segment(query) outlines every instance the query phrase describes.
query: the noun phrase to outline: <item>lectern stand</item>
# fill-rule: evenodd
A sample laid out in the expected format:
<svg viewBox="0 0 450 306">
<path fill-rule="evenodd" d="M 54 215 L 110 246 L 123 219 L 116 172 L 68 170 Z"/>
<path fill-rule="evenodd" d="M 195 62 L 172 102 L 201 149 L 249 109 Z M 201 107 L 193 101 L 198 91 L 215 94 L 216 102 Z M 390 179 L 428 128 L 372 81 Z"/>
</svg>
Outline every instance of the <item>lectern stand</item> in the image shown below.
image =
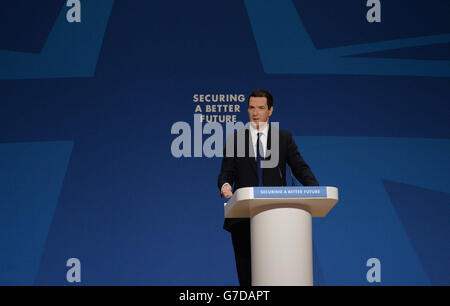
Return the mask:
<svg viewBox="0 0 450 306">
<path fill-rule="evenodd" d="M 252 286 L 273 286 L 284 285 L 291 286 L 313 286 L 312 217 L 324 217 L 338 201 L 338 191 L 336 187 L 250 187 L 237 189 L 232 197 L 224 206 L 226 218 L 250 218 L 251 229 L 252 281 Z"/>
</svg>

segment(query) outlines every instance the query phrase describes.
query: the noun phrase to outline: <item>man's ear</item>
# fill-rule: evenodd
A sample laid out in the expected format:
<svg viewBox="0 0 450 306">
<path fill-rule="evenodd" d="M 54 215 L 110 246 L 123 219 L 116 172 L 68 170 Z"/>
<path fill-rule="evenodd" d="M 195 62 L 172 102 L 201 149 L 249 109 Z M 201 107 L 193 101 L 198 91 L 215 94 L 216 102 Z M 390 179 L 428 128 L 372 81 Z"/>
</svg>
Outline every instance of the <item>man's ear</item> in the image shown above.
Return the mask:
<svg viewBox="0 0 450 306">
<path fill-rule="evenodd" d="M 273 111 L 273 105 L 269 110 L 269 116 L 271 116 Z"/>
</svg>

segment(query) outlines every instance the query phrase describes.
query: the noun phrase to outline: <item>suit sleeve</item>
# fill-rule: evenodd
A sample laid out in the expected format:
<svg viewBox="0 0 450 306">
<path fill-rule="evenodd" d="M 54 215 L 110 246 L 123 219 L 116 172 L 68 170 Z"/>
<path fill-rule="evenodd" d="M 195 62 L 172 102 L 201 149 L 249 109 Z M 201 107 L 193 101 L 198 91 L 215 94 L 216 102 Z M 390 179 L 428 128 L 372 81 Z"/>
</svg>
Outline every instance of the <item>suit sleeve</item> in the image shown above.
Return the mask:
<svg viewBox="0 0 450 306">
<path fill-rule="evenodd" d="M 319 186 L 319 184 L 311 170 L 300 154 L 292 136 L 289 132 L 287 140 L 288 141 L 287 150 L 287 162 L 291 169 L 292 169 L 293 173 L 296 178 L 302 185 L 307 186 Z"/>
<path fill-rule="evenodd" d="M 224 184 L 229 183 L 232 188 L 235 181 L 237 171 L 236 169 L 236 165 L 235 154 L 233 154 L 233 157 L 227 157 L 226 154 L 226 147 L 224 150 L 221 168 L 218 178 L 218 184 L 219 192 Z"/>
</svg>

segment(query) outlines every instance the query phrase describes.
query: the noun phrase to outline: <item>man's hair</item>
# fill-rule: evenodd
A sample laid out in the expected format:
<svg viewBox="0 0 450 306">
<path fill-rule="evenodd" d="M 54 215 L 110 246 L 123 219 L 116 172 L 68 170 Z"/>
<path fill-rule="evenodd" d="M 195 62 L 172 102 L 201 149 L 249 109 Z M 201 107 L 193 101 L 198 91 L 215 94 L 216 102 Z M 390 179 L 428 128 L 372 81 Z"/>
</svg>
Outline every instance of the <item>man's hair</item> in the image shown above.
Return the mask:
<svg viewBox="0 0 450 306">
<path fill-rule="evenodd" d="M 248 101 L 249 102 L 251 97 L 265 97 L 267 101 L 268 109 L 270 109 L 273 105 L 273 97 L 269 91 L 262 89 L 257 89 L 253 91 L 252 91 L 249 96 Z"/>
</svg>

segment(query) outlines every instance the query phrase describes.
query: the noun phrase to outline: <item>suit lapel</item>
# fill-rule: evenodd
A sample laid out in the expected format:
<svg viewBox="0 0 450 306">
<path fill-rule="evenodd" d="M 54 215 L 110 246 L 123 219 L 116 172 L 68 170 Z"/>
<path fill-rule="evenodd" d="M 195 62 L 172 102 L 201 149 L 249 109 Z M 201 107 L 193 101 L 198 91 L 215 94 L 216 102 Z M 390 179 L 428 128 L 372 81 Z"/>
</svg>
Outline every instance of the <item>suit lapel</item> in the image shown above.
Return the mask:
<svg viewBox="0 0 450 306">
<path fill-rule="evenodd" d="M 270 152 L 271 148 L 271 126 L 269 122 L 269 125 L 267 139 L 267 145 L 265 153 L 265 155 L 264 159 L 266 160 L 270 159 L 271 155 L 269 152 Z"/>
</svg>

